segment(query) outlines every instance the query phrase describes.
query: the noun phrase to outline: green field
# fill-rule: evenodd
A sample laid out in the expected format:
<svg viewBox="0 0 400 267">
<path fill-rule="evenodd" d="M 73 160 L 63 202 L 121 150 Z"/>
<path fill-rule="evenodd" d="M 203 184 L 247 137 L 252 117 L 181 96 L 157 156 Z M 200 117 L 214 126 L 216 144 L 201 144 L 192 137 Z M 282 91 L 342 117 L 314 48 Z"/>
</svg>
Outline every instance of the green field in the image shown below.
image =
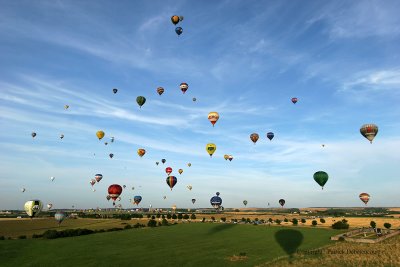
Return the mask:
<svg viewBox="0 0 400 267">
<path fill-rule="evenodd" d="M 296 249 L 307 250 L 331 244 L 329 237 L 339 233 L 335 230 L 312 228 L 276 227 L 245 225 L 204 223 L 192 223 L 152 228 L 144 228 L 94 234 L 86 236 L 63 238 L 51 240 L 37 239 L 15 240 L 0 240 L 0 258 L 1 266 L 120 266 L 253 266 L 265 263 L 294 252 Z M 245 253 L 246 257 L 239 260 L 236 256 Z"/>
</svg>

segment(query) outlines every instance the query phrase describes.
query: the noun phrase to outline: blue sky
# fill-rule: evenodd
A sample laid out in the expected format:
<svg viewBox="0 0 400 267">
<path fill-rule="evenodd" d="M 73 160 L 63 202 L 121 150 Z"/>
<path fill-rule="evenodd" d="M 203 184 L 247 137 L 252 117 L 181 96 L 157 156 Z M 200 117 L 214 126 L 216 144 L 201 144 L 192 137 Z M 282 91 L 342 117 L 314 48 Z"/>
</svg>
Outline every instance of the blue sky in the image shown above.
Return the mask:
<svg viewBox="0 0 400 267">
<path fill-rule="evenodd" d="M 400 159 L 399 117 L 400 113 L 400 1 L 82 1 L 1 1 L 0 18 L 0 185 L 0 209 L 21 209 L 25 201 L 34 198 L 53 204 L 53 208 L 68 208 L 74 205 L 81 208 L 112 207 L 106 199 L 108 185 L 115 183 L 128 186 L 121 195 L 123 208 L 134 207 L 128 202 L 135 195 L 142 195 L 141 207 L 168 207 L 210 207 L 209 200 L 219 190 L 225 207 L 243 207 L 242 200 L 248 200 L 248 207 L 279 207 L 278 200 L 284 198 L 288 207 L 331 206 L 364 206 L 357 196 L 363 191 L 372 195 L 368 206 L 400 206 L 398 166 Z M 363 123 L 376 123 L 380 128 L 372 146 L 358 131 Z M 323 191 L 313 179 L 313 173 L 320 170 L 326 171 L 331 176 Z M 179 181 L 171 192 L 165 181 L 167 165 L 172 167 Z M 177 26 L 183 27 L 183 34 L 178 37 L 170 20 L 173 14 L 185 16 Z M 96 173 L 103 173 L 103 179 L 92 193 L 89 182 Z M 220 117 L 214 128 L 206 117 L 210 111 L 219 111 Z M 218 146 L 211 159 L 204 148 L 211 142 Z M 136 103 L 139 94 L 148 100 L 140 110 Z M 255 146 L 248 137 L 254 132 L 261 136 Z M 190 84 L 185 95 L 179 88 L 181 81 Z M 101 142 L 94 133 L 101 129 L 107 134 Z M 145 148 L 147 152 L 142 159 L 136 154 L 137 148 Z M 276 134 L 271 143 L 265 136 L 270 130 Z M 234 158 L 231 162 L 223 160 L 223 154 L 231 154 Z M 161 97 L 155 90 L 159 85 L 166 89 Z M 115 143 L 104 146 L 111 136 L 115 136 Z M 292 96 L 300 99 L 296 105 L 291 103 Z M 163 158 L 167 160 L 166 164 L 155 165 Z M 185 169 L 181 176 L 176 172 L 179 168 Z M 37 132 L 35 140 L 30 136 L 31 132 Z M 117 95 L 112 93 L 113 88 L 119 88 Z M 190 191 L 185 187 L 190 184 L 194 188 Z M 198 199 L 194 206 L 191 202 L 192 198 Z M 58 139 L 62 132 L 65 136 L 63 140 Z"/>
</svg>

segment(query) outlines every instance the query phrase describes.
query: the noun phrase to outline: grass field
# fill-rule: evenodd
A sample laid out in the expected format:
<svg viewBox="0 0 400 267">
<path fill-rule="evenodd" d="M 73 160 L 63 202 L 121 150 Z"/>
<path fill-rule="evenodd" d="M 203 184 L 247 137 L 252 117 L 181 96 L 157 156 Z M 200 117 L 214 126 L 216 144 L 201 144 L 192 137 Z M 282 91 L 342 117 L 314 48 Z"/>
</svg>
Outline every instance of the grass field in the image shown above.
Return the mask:
<svg viewBox="0 0 400 267">
<path fill-rule="evenodd" d="M 85 236 L 49 240 L 39 239 L 15 240 L 6 240 L 0 241 L 0 258 L 1 266 L 121 266 L 255 266 L 295 252 L 296 249 L 308 250 L 334 243 L 328 238 L 340 232 L 326 229 L 310 228 L 294 228 L 227 224 L 205 223 L 189 223 L 162 227 L 134 229 L 115 232 L 101 233 Z M 245 253 L 245 257 L 238 257 L 241 253 Z"/>
</svg>

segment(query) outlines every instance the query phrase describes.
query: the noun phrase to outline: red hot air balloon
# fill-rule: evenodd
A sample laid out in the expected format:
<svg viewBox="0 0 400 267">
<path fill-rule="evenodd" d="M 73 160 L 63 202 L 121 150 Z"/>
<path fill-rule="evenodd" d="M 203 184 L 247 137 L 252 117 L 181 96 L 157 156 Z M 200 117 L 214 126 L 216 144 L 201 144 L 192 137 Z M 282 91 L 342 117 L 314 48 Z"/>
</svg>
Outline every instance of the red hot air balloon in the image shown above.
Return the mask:
<svg viewBox="0 0 400 267">
<path fill-rule="evenodd" d="M 171 167 L 167 167 L 165 170 L 168 176 L 169 175 L 172 173 L 172 168 Z"/>
<path fill-rule="evenodd" d="M 122 192 L 122 190 L 123 190 L 121 186 L 117 184 L 113 184 L 109 186 L 108 191 L 109 196 L 113 199 L 113 205 L 115 205 L 115 202 L 118 198 Z"/>
<path fill-rule="evenodd" d="M 295 97 L 294 96 L 291 100 L 293 104 L 296 104 L 298 100 L 299 99 Z"/>
</svg>

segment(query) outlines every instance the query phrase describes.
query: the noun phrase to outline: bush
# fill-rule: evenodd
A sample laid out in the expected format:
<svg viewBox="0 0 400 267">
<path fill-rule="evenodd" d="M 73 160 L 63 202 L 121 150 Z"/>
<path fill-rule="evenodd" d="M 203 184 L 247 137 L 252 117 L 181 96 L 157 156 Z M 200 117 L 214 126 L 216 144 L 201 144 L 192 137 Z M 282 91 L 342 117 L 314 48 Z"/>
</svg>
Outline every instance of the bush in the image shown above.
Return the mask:
<svg viewBox="0 0 400 267">
<path fill-rule="evenodd" d="M 32 237 L 34 239 L 43 237 L 43 235 L 33 234 Z M 1 239 L 1 238 L 0 237 L 0 239 Z"/>
<path fill-rule="evenodd" d="M 166 217 L 163 213 L 161 217 L 163 219 L 165 219 Z"/>
<path fill-rule="evenodd" d="M 250 223 L 251 222 L 250 218 L 247 218 L 246 221 L 246 223 Z"/>
<path fill-rule="evenodd" d="M 155 220 L 156 217 L 154 215 L 150 217 L 152 218 L 151 219 Z"/>
<path fill-rule="evenodd" d="M 183 216 L 180 212 L 178 215 L 178 220 L 182 220 Z"/>
<path fill-rule="evenodd" d="M 149 214 L 147 214 L 147 218 L 150 218 L 152 216 Z"/>
<path fill-rule="evenodd" d="M 280 219 L 276 219 L 275 222 L 276 223 L 279 225 L 281 224 L 281 220 Z"/>
<path fill-rule="evenodd" d="M 345 238 L 342 236 L 340 236 L 338 240 L 341 241 L 345 241 Z"/>
<path fill-rule="evenodd" d="M 167 214 L 167 219 L 171 219 L 172 215 L 171 217 L 171 214 Z"/>
<path fill-rule="evenodd" d="M 241 219 L 242 222 L 246 222 L 246 220 L 243 216 Z"/>
<path fill-rule="evenodd" d="M 332 228 L 335 229 L 348 229 L 349 227 L 349 223 L 348 225 L 347 220 L 343 219 L 342 221 L 338 221 L 333 224 L 332 223 Z"/>
<path fill-rule="evenodd" d="M 317 221 L 315 220 L 313 220 L 312 223 L 313 226 L 316 226 L 317 225 Z"/>
<path fill-rule="evenodd" d="M 205 218 L 204 216 L 202 219 L 203 224 L 204 223 L 206 219 Z"/>
<path fill-rule="evenodd" d="M 17 238 L 19 239 L 27 239 L 26 235 L 22 235 Z"/>
<path fill-rule="evenodd" d="M 156 216 L 158 218 L 160 218 L 161 214 L 158 213 Z"/>
<path fill-rule="evenodd" d="M 268 220 L 269 223 L 272 223 L 273 221 L 272 217 L 271 219 L 270 217 Z"/>
<path fill-rule="evenodd" d="M 150 227 L 156 227 L 157 226 L 157 222 L 155 220 L 151 219 L 150 221 L 149 219 L 147 226 Z"/>
<path fill-rule="evenodd" d="M 375 229 L 376 227 L 376 222 L 372 221 L 371 220 L 370 225 L 371 227 Z"/>
<path fill-rule="evenodd" d="M 189 220 L 189 215 L 188 214 L 184 214 L 183 217 L 183 219 L 187 220 L 188 218 Z"/>
<path fill-rule="evenodd" d="M 195 220 L 196 219 L 196 215 L 193 213 L 192 215 L 191 213 L 190 219 Z"/>
<path fill-rule="evenodd" d="M 298 220 L 295 218 L 292 219 L 292 224 L 294 225 L 298 225 Z"/>
<path fill-rule="evenodd" d="M 172 217 L 172 219 L 177 219 L 177 215 L 175 214 L 173 214 Z"/>
<path fill-rule="evenodd" d="M 161 226 L 162 226 L 162 223 L 161 222 L 157 222 L 159 223 L 156 225 Z"/>
<path fill-rule="evenodd" d="M 169 225 L 168 221 L 164 218 L 163 220 L 162 218 L 162 226 L 168 226 Z"/>
<path fill-rule="evenodd" d="M 43 233 L 43 238 L 48 239 L 55 239 L 59 237 L 58 234 L 59 233 L 55 230 L 48 230 Z"/>
<path fill-rule="evenodd" d="M 211 220 L 214 221 L 215 221 L 215 217 L 213 216 L 211 216 Z"/>
<path fill-rule="evenodd" d="M 5 240 L 5 237 L 4 236 L 0 236 L 0 240 Z"/>
<path fill-rule="evenodd" d="M 304 223 L 302 224 L 306 223 L 306 219 L 302 218 L 301 221 L 301 223 Z"/>
<path fill-rule="evenodd" d="M 389 223 L 384 223 L 384 227 L 387 229 L 390 229 L 392 225 Z"/>
<path fill-rule="evenodd" d="M 226 217 L 221 217 L 220 221 L 221 219 L 221 221 L 226 222 Z"/>
<path fill-rule="evenodd" d="M 131 229 L 133 227 L 129 224 L 125 225 L 124 229 Z"/>
<path fill-rule="evenodd" d="M 137 223 L 132 227 L 135 228 L 141 228 L 146 226 L 143 224 Z"/>
<path fill-rule="evenodd" d="M 324 220 L 326 219 L 321 218 L 320 217 L 320 222 L 323 223 L 327 222 Z"/>
<path fill-rule="evenodd" d="M 235 209 L 235 212 L 239 212 L 239 209 Z"/>
<path fill-rule="evenodd" d="M 288 222 L 289 220 L 286 218 L 284 218 L 284 222 Z"/>
</svg>

